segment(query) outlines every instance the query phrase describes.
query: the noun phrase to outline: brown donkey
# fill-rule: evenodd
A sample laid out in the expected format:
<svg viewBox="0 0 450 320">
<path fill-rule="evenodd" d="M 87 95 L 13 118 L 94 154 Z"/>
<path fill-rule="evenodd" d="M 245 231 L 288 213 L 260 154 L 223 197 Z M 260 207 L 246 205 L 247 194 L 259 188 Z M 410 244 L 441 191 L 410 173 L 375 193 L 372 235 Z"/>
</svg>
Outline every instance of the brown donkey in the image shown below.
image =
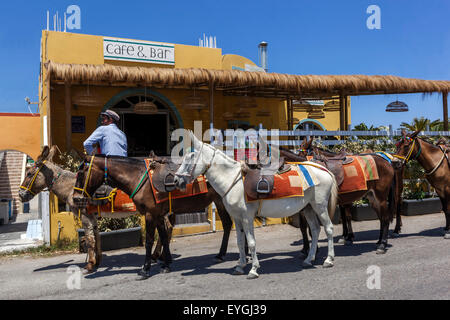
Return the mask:
<svg viewBox="0 0 450 320">
<path fill-rule="evenodd" d="M 56 151 L 56 146 L 52 146 L 51 150 L 48 146 L 44 146 L 43 150 L 32 167 L 26 168 L 25 177 L 19 189 L 19 197 L 22 202 L 28 202 L 36 195 L 45 189 L 47 189 L 55 194 L 59 200 L 68 204 L 75 217 L 80 216 L 85 233 L 85 241 L 88 253 L 88 262 L 85 268 L 88 272 L 92 270 L 100 264 L 102 255 L 101 250 L 100 237 L 97 225 L 97 220 L 95 216 L 88 214 L 85 208 L 80 208 L 80 210 L 74 206 L 72 198 L 73 194 L 73 189 L 76 179 L 75 173 L 63 169 L 51 161 Z"/>
<path fill-rule="evenodd" d="M 409 135 L 403 133 L 403 137 L 397 144 L 397 157 L 401 158 L 404 166 L 411 159 L 418 161 L 421 166 L 425 169 L 425 177 L 430 184 L 434 187 L 441 201 L 446 221 L 446 225 L 444 229 L 444 239 L 450 239 L 450 171 L 449 150 L 447 147 L 440 145 L 437 146 L 420 138 L 417 137 L 421 130 L 419 130 Z"/>
<path fill-rule="evenodd" d="M 118 188 L 131 197 L 138 211 L 145 216 L 146 226 L 146 254 L 143 268 L 137 273 L 143 278 L 148 278 L 150 274 L 150 269 L 152 258 L 151 252 L 155 235 L 155 229 L 157 229 L 162 243 L 162 258 L 164 262 L 161 268 L 161 272 L 170 272 L 169 266 L 172 260 L 169 248 L 169 235 L 166 226 L 166 216 L 169 211 L 169 201 L 157 203 L 148 178 L 147 169 L 144 160 L 115 156 L 95 155 L 97 156 L 86 156 L 84 166 L 77 174 L 76 188 L 73 193 L 74 204 L 80 207 L 85 207 L 91 194 L 105 181 L 105 164 L 107 168 L 107 185 Z M 174 214 L 181 213 L 191 210 L 204 210 L 213 200 L 224 225 L 224 234 L 220 253 L 217 258 L 222 259 L 227 247 L 229 233 L 232 223 L 222 204 L 220 197 L 210 186 L 207 193 L 172 200 L 172 209 Z M 155 168 L 164 164 L 155 161 L 151 164 Z"/>
<path fill-rule="evenodd" d="M 393 220 L 394 213 L 397 209 L 397 199 L 398 191 L 396 186 L 398 176 L 391 164 L 380 156 L 373 154 L 379 176 L 378 180 L 367 182 L 367 190 L 350 192 L 339 195 L 338 203 L 341 208 L 341 215 L 343 227 L 344 238 L 347 243 L 351 243 L 354 238 L 351 222 L 350 207 L 353 202 L 358 200 L 365 196 L 368 198 L 370 206 L 375 210 L 380 221 L 380 235 L 377 244 L 377 254 L 385 253 L 387 249 L 387 244 L 389 225 Z M 312 145 L 312 139 L 308 142 L 304 141 L 299 152 L 300 156 L 305 157 L 308 155 L 314 155 L 316 161 L 322 162 L 326 167 L 330 167 L 329 161 L 345 158 L 345 153 L 339 154 L 331 153 L 316 147 Z M 331 167 L 330 170 L 337 175 Z"/>
</svg>

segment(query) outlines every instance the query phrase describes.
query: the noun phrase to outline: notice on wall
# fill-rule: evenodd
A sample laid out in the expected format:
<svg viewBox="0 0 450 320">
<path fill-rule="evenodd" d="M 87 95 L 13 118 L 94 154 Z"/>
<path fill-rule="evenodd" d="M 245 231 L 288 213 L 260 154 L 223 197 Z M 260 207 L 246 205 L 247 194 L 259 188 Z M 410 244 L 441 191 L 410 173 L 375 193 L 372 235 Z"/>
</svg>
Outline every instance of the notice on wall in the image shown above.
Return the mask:
<svg viewBox="0 0 450 320">
<path fill-rule="evenodd" d="M 175 51 L 174 44 L 165 43 L 123 39 L 117 38 L 108 38 L 104 37 L 103 42 L 104 60 L 114 60 L 129 61 L 159 64 L 175 65 Z"/>
</svg>

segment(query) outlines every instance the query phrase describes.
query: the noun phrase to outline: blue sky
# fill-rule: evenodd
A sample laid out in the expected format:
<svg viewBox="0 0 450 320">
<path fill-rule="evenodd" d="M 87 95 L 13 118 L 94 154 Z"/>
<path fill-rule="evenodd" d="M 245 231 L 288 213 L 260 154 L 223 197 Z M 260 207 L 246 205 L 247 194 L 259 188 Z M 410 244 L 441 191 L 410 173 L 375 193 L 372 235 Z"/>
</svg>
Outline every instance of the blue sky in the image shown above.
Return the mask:
<svg viewBox="0 0 450 320">
<path fill-rule="evenodd" d="M 217 44 L 224 54 L 238 54 L 258 62 L 257 44 L 263 41 L 269 42 L 268 53 L 269 72 L 296 74 L 343 74 L 394 75 L 406 77 L 437 80 L 450 80 L 450 0 L 413 1 L 401 0 L 345 0 L 247 1 L 145 1 L 42 1 L 2 1 L 0 5 L 0 38 L 1 42 L 0 59 L 0 112 L 29 112 L 24 99 L 27 95 L 35 102 L 38 96 L 39 50 L 41 32 L 46 26 L 46 12 L 62 14 L 70 4 L 77 4 L 81 9 L 81 30 L 75 30 L 80 33 L 194 45 L 198 45 L 198 39 L 204 34 L 217 36 Z M 407 103 L 411 110 L 406 113 L 388 113 L 384 111 L 387 104 L 397 99 L 397 95 L 352 97 L 352 125 L 362 122 L 375 126 L 393 124 L 395 129 L 402 121 L 411 122 L 414 117 L 424 116 L 433 120 L 442 118 L 442 97 L 436 94 L 424 97 L 420 94 L 398 95 L 398 99 Z M 365 10 L 373 3 L 381 8 L 381 30 L 369 30 L 365 24 L 370 15 Z"/>
</svg>

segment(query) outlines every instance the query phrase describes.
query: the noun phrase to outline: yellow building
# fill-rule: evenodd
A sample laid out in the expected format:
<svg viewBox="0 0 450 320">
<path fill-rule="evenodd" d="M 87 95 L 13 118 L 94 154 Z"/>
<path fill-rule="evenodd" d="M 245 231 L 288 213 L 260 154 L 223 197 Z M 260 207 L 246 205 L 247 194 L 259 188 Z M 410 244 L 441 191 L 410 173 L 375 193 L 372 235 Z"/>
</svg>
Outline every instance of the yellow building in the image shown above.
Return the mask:
<svg viewBox="0 0 450 320">
<path fill-rule="evenodd" d="M 304 123 L 309 114 L 307 109 L 295 111 L 292 104 L 294 97 L 279 90 L 274 94 L 269 90 L 258 92 L 258 86 L 253 88 L 241 83 L 242 73 L 252 77 L 262 76 L 261 68 L 247 58 L 232 54 L 223 55 L 221 49 L 108 37 L 48 31 L 43 31 L 41 43 L 41 69 L 39 89 L 42 135 L 41 144 L 58 145 L 59 149 L 69 151 L 73 148 L 83 150 L 82 142 L 99 126 L 99 112 L 108 109 L 114 110 L 121 116 L 120 127 L 127 135 L 130 157 L 146 157 L 152 149 L 159 155 L 169 155 L 171 148 L 170 133 L 177 128 L 194 129 L 194 120 L 201 120 L 203 132 L 212 125 L 217 129 L 238 128 L 257 128 L 289 130 Z M 310 119 L 305 122 L 317 124 L 318 129 L 336 130 L 342 127 L 338 111 L 326 111 L 323 119 Z M 52 221 L 51 226 L 57 225 L 57 221 L 67 220 L 67 213 L 57 214 L 58 209 L 57 199 L 52 196 L 50 205 Z M 136 105 L 143 101 L 148 101 L 158 108 L 153 113 L 146 107 L 139 109 Z M 74 228 L 65 227 L 63 232 L 74 236 Z M 57 231 L 53 227 L 51 233 L 53 238 Z"/>
</svg>

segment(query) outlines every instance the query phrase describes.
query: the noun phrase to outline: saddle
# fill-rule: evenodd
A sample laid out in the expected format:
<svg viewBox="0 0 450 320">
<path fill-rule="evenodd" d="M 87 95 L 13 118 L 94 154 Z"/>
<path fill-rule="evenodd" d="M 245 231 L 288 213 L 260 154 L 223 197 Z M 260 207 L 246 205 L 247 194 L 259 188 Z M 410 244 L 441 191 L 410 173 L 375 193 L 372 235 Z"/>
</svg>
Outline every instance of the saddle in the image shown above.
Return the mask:
<svg viewBox="0 0 450 320">
<path fill-rule="evenodd" d="M 343 165 L 353 163 L 354 159 L 347 156 L 345 152 L 341 152 L 341 153 L 335 156 L 331 157 L 326 157 L 320 154 L 316 153 L 315 152 L 313 160 L 324 166 L 334 174 L 338 187 L 343 183 L 344 179 L 344 172 Z"/>
<path fill-rule="evenodd" d="M 180 165 L 175 164 L 169 160 L 159 157 L 152 160 L 154 161 L 150 163 L 150 168 L 153 169 L 152 176 L 152 183 L 154 188 L 159 192 L 173 192 L 176 188 L 174 180 L 175 178 L 175 173 Z"/>
<path fill-rule="evenodd" d="M 94 193 L 92 197 L 92 199 L 90 199 L 89 203 L 96 206 L 101 206 L 107 204 L 109 201 L 108 197 L 113 189 L 115 189 L 110 186 L 105 184 L 102 184 Z"/>
<path fill-rule="evenodd" d="M 244 168 L 243 173 L 245 177 L 244 182 L 244 189 L 247 195 L 255 199 L 264 199 L 268 197 L 272 193 L 274 186 L 274 175 L 263 175 L 264 166 L 260 164 L 250 165 L 246 163 Z M 281 174 L 287 172 L 291 170 L 291 166 L 285 162 L 284 157 L 280 157 L 280 164 L 278 169 L 275 174 Z"/>
</svg>

